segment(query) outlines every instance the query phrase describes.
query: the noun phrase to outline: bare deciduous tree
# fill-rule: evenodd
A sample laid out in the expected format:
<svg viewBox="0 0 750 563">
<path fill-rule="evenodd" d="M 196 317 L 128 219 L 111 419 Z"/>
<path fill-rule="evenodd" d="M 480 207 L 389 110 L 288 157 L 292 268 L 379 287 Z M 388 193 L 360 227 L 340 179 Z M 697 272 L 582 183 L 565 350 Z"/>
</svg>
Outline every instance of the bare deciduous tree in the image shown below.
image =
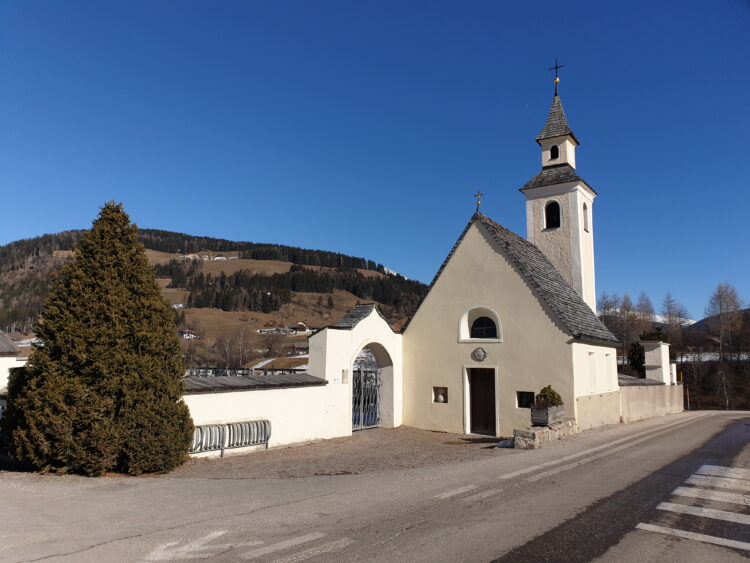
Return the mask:
<svg viewBox="0 0 750 563">
<path fill-rule="evenodd" d="M 217 357 L 217 365 L 229 369 L 237 369 L 241 368 L 253 358 L 252 345 L 250 334 L 245 328 L 240 328 L 239 330 L 222 334 L 215 342 L 214 347 Z"/>
<path fill-rule="evenodd" d="M 688 315 L 687 311 L 683 304 L 674 298 L 669 291 L 665 297 L 662 303 L 661 313 L 663 318 L 667 334 L 672 345 L 672 350 L 675 351 L 682 348 L 682 330 Z"/>
<path fill-rule="evenodd" d="M 709 326 L 719 341 L 720 361 L 724 360 L 726 353 L 731 361 L 733 352 L 732 336 L 741 329 L 742 316 L 740 313 L 743 303 L 736 290 L 733 286 L 726 282 L 719 284 L 710 298 L 704 314 L 709 317 Z"/>
</svg>

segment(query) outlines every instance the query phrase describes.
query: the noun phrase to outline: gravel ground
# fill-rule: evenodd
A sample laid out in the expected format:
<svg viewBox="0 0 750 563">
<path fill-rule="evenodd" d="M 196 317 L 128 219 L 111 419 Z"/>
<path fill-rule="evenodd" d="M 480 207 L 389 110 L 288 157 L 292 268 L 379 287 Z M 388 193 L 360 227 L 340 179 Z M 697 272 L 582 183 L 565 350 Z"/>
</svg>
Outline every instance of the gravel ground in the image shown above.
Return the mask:
<svg viewBox="0 0 750 563">
<path fill-rule="evenodd" d="M 192 459 L 171 473 L 167 478 L 197 478 L 214 476 L 219 472 L 223 477 L 242 478 L 290 478 L 320 475 L 336 475 L 357 474 L 387 470 L 412 468 L 495 457 L 510 451 L 494 448 L 499 438 L 457 435 L 416 429 L 407 426 L 393 429 L 376 428 L 357 432 L 351 436 L 249 453 L 218 458 Z"/>
</svg>

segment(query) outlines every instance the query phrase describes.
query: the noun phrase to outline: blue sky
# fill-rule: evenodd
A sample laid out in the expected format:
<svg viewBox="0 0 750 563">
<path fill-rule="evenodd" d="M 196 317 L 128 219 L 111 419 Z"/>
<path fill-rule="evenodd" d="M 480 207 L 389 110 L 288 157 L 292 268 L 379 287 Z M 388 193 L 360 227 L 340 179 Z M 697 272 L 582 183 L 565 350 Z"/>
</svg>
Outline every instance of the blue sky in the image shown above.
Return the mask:
<svg viewBox="0 0 750 563">
<path fill-rule="evenodd" d="M 730 281 L 750 301 L 748 246 L 750 85 L 750 1 L 608 2 L 226 1 L 0 0 L 0 244 L 48 232 L 87 227 L 104 201 L 120 200 L 140 227 L 331 250 L 374 259 L 409 277 L 429 282 L 474 210 L 473 191 L 484 191 L 483 212 L 514 231 L 525 235 L 524 199 L 517 189 L 540 170 L 536 137 L 544 122 L 553 91 L 551 67 L 556 57 L 562 62 L 560 93 L 578 140 L 577 172 L 600 193 L 594 207 L 598 291 L 636 294 L 645 289 L 658 308 L 668 290 L 698 319 L 717 282 Z"/>
</svg>

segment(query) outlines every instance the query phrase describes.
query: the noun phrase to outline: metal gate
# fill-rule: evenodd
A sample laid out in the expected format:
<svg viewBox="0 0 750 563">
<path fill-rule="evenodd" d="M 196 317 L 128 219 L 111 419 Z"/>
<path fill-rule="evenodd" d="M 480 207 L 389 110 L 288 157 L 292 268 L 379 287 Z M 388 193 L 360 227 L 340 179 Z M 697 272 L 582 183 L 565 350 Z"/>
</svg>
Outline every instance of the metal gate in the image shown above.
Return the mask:
<svg viewBox="0 0 750 563">
<path fill-rule="evenodd" d="M 381 426 L 380 406 L 381 399 L 380 394 L 381 384 L 380 371 L 376 370 L 359 368 L 355 366 L 353 370 L 353 404 L 352 427 L 353 431 Z"/>
</svg>

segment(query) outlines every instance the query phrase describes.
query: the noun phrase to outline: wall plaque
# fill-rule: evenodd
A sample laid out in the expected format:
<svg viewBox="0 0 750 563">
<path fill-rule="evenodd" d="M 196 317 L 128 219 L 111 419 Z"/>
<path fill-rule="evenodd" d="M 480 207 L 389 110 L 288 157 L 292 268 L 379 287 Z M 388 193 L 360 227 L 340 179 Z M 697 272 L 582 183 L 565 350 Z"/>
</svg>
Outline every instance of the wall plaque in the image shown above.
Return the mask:
<svg viewBox="0 0 750 563">
<path fill-rule="evenodd" d="M 471 354 L 471 358 L 476 361 L 480 362 L 484 361 L 487 355 L 485 350 L 483 348 L 479 347 L 474 350 Z"/>
</svg>

